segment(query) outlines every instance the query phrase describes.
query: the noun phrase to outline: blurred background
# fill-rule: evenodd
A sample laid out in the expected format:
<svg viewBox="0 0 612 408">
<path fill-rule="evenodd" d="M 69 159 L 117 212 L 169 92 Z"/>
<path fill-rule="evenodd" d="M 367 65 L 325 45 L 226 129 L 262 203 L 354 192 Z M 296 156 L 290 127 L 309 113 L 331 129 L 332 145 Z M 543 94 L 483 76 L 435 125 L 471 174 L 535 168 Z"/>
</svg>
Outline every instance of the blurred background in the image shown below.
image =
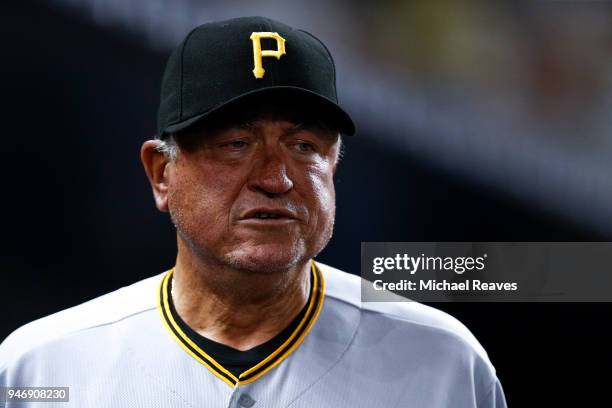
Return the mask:
<svg viewBox="0 0 612 408">
<path fill-rule="evenodd" d="M 2 211 L 4 215 L 0 251 L 2 270 L 0 340 L 24 323 L 87 300 L 172 267 L 175 250 L 174 232 L 166 214 L 157 213 L 139 159 L 139 145 L 154 134 L 160 79 L 169 52 L 191 28 L 204 22 L 246 15 L 265 15 L 314 33 L 329 46 L 337 64 L 339 97 L 358 125 L 358 135 L 346 141 L 346 155 L 337 176 L 338 208 L 335 236 L 319 260 L 349 271 L 359 271 L 360 241 L 608 241 L 612 239 L 612 3 L 603 1 L 325 1 L 65 0 L 31 1 L 4 0 L 0 6 L 2 154 Z M 435 304 L 463 321 L 485 346 L 502 382 L 510 406 L 529 407 L 603 402 L 610 356 L 612 305 L 601 303 L 502 303 L 484 304 Z"/>
</svg>

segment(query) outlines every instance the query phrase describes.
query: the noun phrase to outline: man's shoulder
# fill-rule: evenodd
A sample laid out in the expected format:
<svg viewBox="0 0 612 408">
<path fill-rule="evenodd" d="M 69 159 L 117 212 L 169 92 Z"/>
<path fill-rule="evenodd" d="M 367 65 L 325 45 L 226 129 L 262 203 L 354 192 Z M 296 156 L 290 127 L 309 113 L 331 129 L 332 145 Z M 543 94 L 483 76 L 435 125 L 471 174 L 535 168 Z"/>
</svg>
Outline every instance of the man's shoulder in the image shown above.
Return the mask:
<svg viewBox="0 0 612 408">
<path fill-rule="evenodd" d="M 489 362 L 487 353 L 469 329 L 458 320 L 445 312 L 435 308 L 389 293 L 389 302 L 362 302 L 361 295 L 362 287 L 362 278 L 321 263 L 316 262 L 323 274 L 326 282 L 326 297 L 349 305 L 360 310 L 362 323 L 372 326 L 367 329 L 375 330 L 377 325 L 381 326 L 392 324 L 399 329 L 403 328 L 413 333 L 418 332 L 425 334 L 430 338 L 434 337 L 460 345 L 467 351 L 479 356 L 484 361 Z"/>
<path fill-rule="evenodd" d="M 81 304 L 33 321 L 19 328 L 9 335 L 0 345 L 0 370 L 9 364 L 11 360 L 17 359 L 27 352 L 52 341 L 57 340 L 75 333 L 113 324 L 156 307 L 156 296 L 157 288 L 163 274 L 158 274 L 93 299 Z"/>
<path fill-rule="evenodd" d="M 443 394 L 454 395 L 460 406 L 505 406 L 502 389 L 494 367 L 484 349 L 471 332 L 459 321 L 443 311 L 391 294 L 388 302 L 362 302 L 361 293 L 363 280 L 359 277 L 323 264 L 317 263 L 325 279 L 325 301 L 333 320 L 328 320 L 335 327 L 341 327 L 342 316 L 349 315 L 355 329 L 350 338 L 349 343 L 337 371 L 345 373 L 368 372 L 371 378 L 395 378 L 400 382 L 405 379 L 405 395 L 421 395 L 422 387 L 413 388 L 416 369 L 422 384 L 434 384 Z M 365 291 L 373 286 L 364 284 Z"/>
</svg>

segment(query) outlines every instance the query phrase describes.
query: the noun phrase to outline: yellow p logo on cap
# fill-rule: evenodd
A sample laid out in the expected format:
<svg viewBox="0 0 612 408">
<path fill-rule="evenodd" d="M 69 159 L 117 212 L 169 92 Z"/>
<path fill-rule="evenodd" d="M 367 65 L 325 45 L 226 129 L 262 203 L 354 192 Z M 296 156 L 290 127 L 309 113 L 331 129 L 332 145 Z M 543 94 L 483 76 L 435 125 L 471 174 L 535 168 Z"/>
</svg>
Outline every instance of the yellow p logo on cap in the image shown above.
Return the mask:
<svg viewBox="0 0 612 408">
<path fill-rule="evenodd" d="M 263 78 L 265 71 L 263 67 L 262 58 L 265 57 L 275 57 L 279 59 L 286 54 L 285 47 L 285 39 L 275 32 L 253 32 L 249 38 L 252 40 L 253 46 L 254 68 L 252 72 L 257 79 Z M 276 40 L 277 50 L 261 50 L 261 38 L 268 38 Z"/>
</svg>

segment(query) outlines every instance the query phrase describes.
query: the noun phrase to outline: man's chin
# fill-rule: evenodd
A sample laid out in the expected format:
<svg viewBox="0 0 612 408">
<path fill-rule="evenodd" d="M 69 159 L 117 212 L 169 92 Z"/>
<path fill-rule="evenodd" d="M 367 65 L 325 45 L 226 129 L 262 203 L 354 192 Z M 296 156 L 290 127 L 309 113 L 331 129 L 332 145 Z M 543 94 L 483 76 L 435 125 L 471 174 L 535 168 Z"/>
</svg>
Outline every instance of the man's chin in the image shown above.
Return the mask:
<svg viewBox="0 0 612 408">
<path fill-rule="evenodd" d="M 258 273 L 274 273 L 285 272 L 308 260 L 310 257 L 306 256 L 302 248 L 298 248 L 298 245 L 290 246 L 286 244 L 265 244 L 243 248 L 233 251 L 226 256 L 229 265 L 235 269 L 246 270 Z"/>
</svg>

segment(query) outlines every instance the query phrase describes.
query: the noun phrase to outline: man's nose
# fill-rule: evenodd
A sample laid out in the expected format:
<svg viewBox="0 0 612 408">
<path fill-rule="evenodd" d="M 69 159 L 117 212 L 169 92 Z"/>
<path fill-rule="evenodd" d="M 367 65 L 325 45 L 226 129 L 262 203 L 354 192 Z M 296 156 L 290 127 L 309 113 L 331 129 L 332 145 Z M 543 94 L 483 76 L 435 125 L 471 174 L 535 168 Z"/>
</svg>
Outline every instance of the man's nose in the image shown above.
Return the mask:
<svg viewBox="0 0 612 408">
<path fill-rule="evenodd" d="M 262 153 L 256 162 L 251 175 L 249 185 L 252 190 L 258 191 L 270 196 L 279 195 L 287 192 L 293 188 L 293 183 L 287 172 L 287 167 L 283 158 L 276 152 L 267 151 Z"/>
</svg>

